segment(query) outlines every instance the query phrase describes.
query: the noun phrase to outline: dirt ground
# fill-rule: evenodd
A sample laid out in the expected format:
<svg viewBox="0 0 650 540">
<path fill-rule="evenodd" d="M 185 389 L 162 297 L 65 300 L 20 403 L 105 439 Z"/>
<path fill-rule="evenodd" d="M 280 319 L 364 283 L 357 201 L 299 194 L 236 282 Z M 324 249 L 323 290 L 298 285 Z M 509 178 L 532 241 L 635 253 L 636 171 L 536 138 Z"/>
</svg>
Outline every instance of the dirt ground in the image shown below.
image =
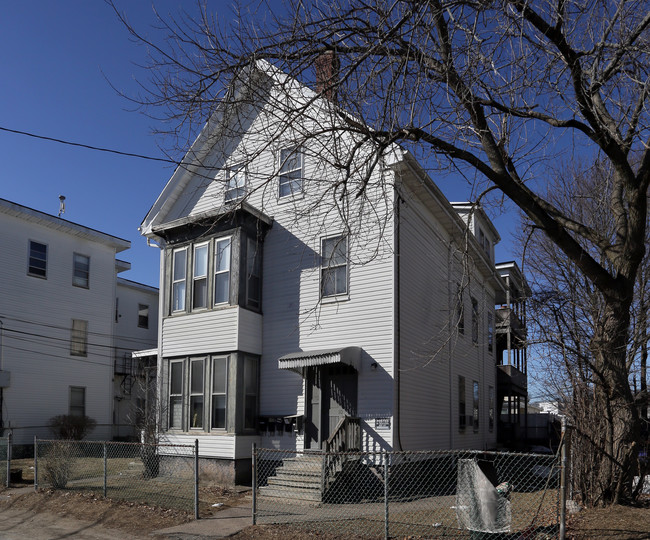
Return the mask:
<svg viewBox="0 0 650 540">
<path fill-rule="evenodd" d="M 170 510 L 128 502 L 112 501 L 94 493 L 77 493 L 49 490 L 41 490 L 37 493 L 24 490 L 9 489 L 1 492 L 0 509 L 25 510 L 41 514 L 48 513 L 52 520 L 74 518 L 96 524 L 95 529 L 117 530 L 132 538 L 143 538 L 149 536 L 153 531 L 191 521 L 194 517 L 187 512 Z M 567 529 L 567 538 L 575 540 L 597 539 L 628 540 L 650 539 L 650 496 L 634 507 L 620 506 L 604 509 L 587 509 L 569 517 Z M 325 540 L 343 540 L 339 535 L 298 530 L 285 525 L 263 525 L 248 527 L 231 538 L 238 540 L 266 539 L 275 540 L 296 540 L 306 538 Z M 201 499 L 222 504 L 214 512 L 235 505 L 251 494 L 208 487 L 201 492 Z"/>
</svg>

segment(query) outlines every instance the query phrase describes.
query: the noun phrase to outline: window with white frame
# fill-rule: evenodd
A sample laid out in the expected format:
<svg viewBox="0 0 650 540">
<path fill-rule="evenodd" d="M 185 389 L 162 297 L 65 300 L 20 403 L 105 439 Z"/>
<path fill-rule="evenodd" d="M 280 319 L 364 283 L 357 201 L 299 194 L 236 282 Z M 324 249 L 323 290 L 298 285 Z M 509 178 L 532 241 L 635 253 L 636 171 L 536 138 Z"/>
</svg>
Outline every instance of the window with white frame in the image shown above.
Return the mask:
<svg viewBox="0 0 650 540">
<path fill-rule="evenodd" d="M 192 359 L 190 363 L 190 393 L 189 410 L 190 428 L 203 428 L 204 404 L 204 369 L 205 361 L 202 357 L 201 359 Z"/>
<path fill-rule="evenodd" d="M 138 304 L 138 327 L 140 328 L 149 329 L 149 306 L 142 304 Z"/>
<path fill-rule="evenodd" d="M 212 359 L 212 374 L 211 397 L 212 401 L 211 422 L 211 429 L 224 430 L 226 429 L 228 370 L 228 357 L 216 357 Z"/>
<path fill-rule="evenodd" d="M 72 416 L 79 416 L 81 417 L 85 416 L 85 387 L 71 386 L 69 388 L 69 414 Z"/>
<path fill-rule="evenodd" d="M 458 376 L 458 398 L 459 430 L 464 430 L 466 426 L 466 398 L 465 389 L 466 385 L 464 376 Z"/>
<path fill-rule="evenodd" d="M 280 150 L 279 179 L 279 197 L 282 198 L 302 193 L 303 189 L 303 154 L 301 148 L 291 148 Z"/>
<path fill-rule="evenodd" d="M 208 307 L 208 255 L 209 243 L 204 243 L 199 245 L 194 245 L 193 270 L 192 295 L 192 309 L 199 309 Z"/>
<path fill-rule="evenodd" d="M 245 168 L 243 164 L 230 167 L 227 170 L 226 186 L 224 198 L 225 202 L 231 202 L 241 200 L 246 194 L 246 179 Z"/>
<path fill-rule="evenodd" d="M 477 381 L 473 381 L 473 430 L 478 432 L 479 426 L 479 384 Z"/>
<path fill-rule="evenodd" d="M 214 283 L 214 304 L 221 304 L 228 303 L 230 299 L 230 280 L 231 258 L 231 237 L 218 239 L 215 242 L 215 253 L 214 257 L 215 261 L 214 268 L 215 268 Z"/>
<path fill-rule="evenodd" d="M 169 429 L 182 429 L 183 425 L 183 398 L 184 376 L 184 361 L 171 361 L 169 365 L 169 416 L 168 425 Z"/>
<path fill-rule="evenodd" d="M 335 236 L 337 237 L 326 238 L 322 240 L 321 293 L 321 297 L 331 297 L 348 293 L 348 252 L 347 237 L 343 236 Z"/>
<path fill-rule="evenodd" d="M 73 278 L 72 282 L 74 286 L 85 288 L 89 288 L 89 277 L 90 257 L 77 253 L 73 253 Z"/>
<path fill-rule="evenodd" d="M 472 342 L 477 345 L 479 336 L 479 307 L 478 300 L 472 297 L 471 299 L 472 309 Z"/>
<path fill-rule="evenodd" d="M 70 345 L 70 354 L 74 356 L 87 356 L 88 332 L 88 322 L 84 320 L 73 319 L 72 321 Z"/>
<path fill-rule="evenodd" d="M 187 261 L 187 248 L 181 248 L 173 251 L 172 272 L 172 312 L 185 311 L 186 289 Z"/>
<path fill-rule="evenodd" d="M 36 277 L 47 278 L 47 245 L 45 244 L 34 241 L 29 241 L 29 248 L 28 274 Z"/>
</svg>

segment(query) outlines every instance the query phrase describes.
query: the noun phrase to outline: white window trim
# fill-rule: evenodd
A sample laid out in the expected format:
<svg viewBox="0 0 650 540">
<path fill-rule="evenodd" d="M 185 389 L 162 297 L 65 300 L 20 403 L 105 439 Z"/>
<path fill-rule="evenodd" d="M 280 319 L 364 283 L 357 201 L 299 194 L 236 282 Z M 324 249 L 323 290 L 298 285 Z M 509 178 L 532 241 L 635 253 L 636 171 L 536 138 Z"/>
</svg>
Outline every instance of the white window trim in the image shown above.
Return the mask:
<svg viewBox="0 0 650 540">
<path fill-rule="evenodd" d="M 172 250 L 171 273 L 170 308 L 170 313 L 184 313 L 187 309 L 187 281 L 188 273 L 187 269 L 188 265 L 188 252 L 189 254 L 188 246 L 177 248 Z M 176 266 L 176 254 L 181 252 L 185 250 L 185 262 L 184 275 L 182 279 L 175 280 L 174 278 Z M 182 307 L 178 308 L 174 305 L 175 299 L 174 291 L 176 283 L 185 283 L 185 289 L 182 303 Z"/>
<path fill-rule="evenodd" d="M 343 233 L 331 236 L 320 238 L 320 252 L 321 262 L 319 272 L 319 296 L 322 303 L 334 303 L 349 300 L 350 296 L 350 273 L 349 252 L 350 248 L 349 243 L 349 237 Z M 345 266 L 346 269 L 345 286 L 345 292 L 324 296 L 324 287 L 323 276 L 324 270 L 338 268 Z M 337 265 L 329 265 L 325 266 L 326 263 L 324 255 L 324 244 L 326 240 L 344 239 L 346 243 L 345 258 L 345 263 Z"/>
<path fill-rule="evenodd" d="M 168 410 L 167 419 L 167 430 L 174 431 L 183 431 L 185 419 L 185 381 L 186 359 L 174 359 L 168 361 L 167 392 L 167 406 Z M 181 390 L 180 394 L 176 393 L 172 394 L 172 364 L 179 364 L 181 367 Z M 181 408 L 180 425 L 178 426 L 172 426 L 171 416 L 172 414 L 172 397 L 180 397 Z"/>
<path fill-rule="evenodd" d="M 248 184 L 245 163 L 239 163 L 241 164 L 232 165 L 226 168 L 226 175 L 224 195 L 224 203 L 235 203 L 245 198 L 248 192 Z M 231 185 L 231 179 L 239 177 L 240 173 L 243 180 L 243 184 L 237 184 Z M 240 189 L 242 194 L 236 194 Z M 235 192 L 236 196 L 230 196 Z"/>
<path fill-rule="evenodd" d="M 70 343 L 70 356 L 88 357 L 88 321 L 79 319 L 72 319 Z M 82 323 L 83 328 L 75 328 L 75 323 Z M 78 353 L 76 349 L 79 349 Z"/>
<path fill-rule="evenodd" d="M 48 275 L 49 246 L 48 244 L 35 240 L 28 240 L 27 265 L 27 275 L 41 279 L 47 279 Z M 31 263 L 32 257 L 32 244 L 37 244 L 45 246 L 45 275 L 39 275 L 41 274 L 31 272 L 30 269 L 32 267 Z"/>
<path fill-rule="evenodd" d="M 209 422 L 208 429 L 211 431 L 223 433 L 227 432 L 228 422 L 228 393 L 229 379 L 230 355 L 215 355 L 210 357 L 209 404 Z M 213 407 L 215 396 L 225 396 L 225 423 L 224 427 L 213 427 Z M 225 392 L 214 392 L 214 376 L 215 370 L 214 366 L 216 361 L 225 361 L 225 380 L 224 382 Z"/>
<path fill-rule="evenodd" d="M 232 293 L 232 253 L 233 247 L 232 236 L 226 236 L 222 237 L 214 238 L 214 252 L 213 257 L 214 265 L 214 269 L 212 277 L 212 304 L 214 307 L 221 306 L 225 306 L 230 304 L 230 300 Z M 225 301 L 217 302 L 216 297 L 217 288 L 216 286 L 218 274 L 224 274 L 228 272 L 228 297 Z M 229 253 L 227 270 L 218 270 L 217 259 L 219 250 L 218 245 L 224 241 L 228 241 L 228 249 Z"/>
<path fill-rule="evenodd" d="M 209 285 L 210 263 L 210 242 L 201 242 L 193 245 L 192 253 L 191 292 L 191 311 L 197 311 L 209 309 L 211 303 L 209 295 L 210 289 Z M 195 292 L 196 282 L 200 280 L 205 280 L 205 305 L 197 307 L 195 305 Z M 196 274 L 197 250 L 201 248 L 206 248 L 206 260 L 205 273 L 198 276 Z"/>
<path fill-rule="evenodd" d="M 73 254 L 73 266 L 72 285 L 79 288 L 83 288 L 88 289 L 90 282 L 90 256 L 81 253 L 75 252 Z M 76 265 L 77 261 L 77 257 L 82 257 L 86 259 L 88 269 L 85 277 L 78 278 L 86 281 L 84 283 L 78 283 L 74 282 L 78 279 L 77 275 L 76 276 L 77 269 Z"/>
<path fill-rule="evenodd" d="M 279 202 L 297 198 L 304 196 L 304 171 L 305 167 L 304 158 L 304 152 L 302 146 L 296 147 L 286 147 L 279 150 L 278 155 L 278 189 L 277 193 Z M 286 176 L 297 171 L 300 173 L 299 184 L 299 190 L 289 189 L 288 193 L 282 195 L 282 187 L 289 184 L 290 188 L 296 180 Z M 283 170 L 283 166 L 294 153 L 299 157 L 299 167 L 291 169 Z M 282 158 L 283 151 L 288 153 L 284 160 Z"/>
</svg>

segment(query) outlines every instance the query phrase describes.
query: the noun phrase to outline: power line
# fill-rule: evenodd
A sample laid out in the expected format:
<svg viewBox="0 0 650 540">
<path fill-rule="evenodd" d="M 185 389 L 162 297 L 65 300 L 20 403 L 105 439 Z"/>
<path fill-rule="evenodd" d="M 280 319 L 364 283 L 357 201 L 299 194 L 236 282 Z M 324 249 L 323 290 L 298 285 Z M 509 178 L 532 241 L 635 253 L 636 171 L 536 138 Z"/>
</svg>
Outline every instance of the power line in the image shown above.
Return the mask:
<svg viewBox="0 0 650 540">
<path fill-rule="evenodd" d="M 2 131 L 26 136 L 34 138 L 82 148 L 125 156 L 138 158 L 148 160 L 169 163 L 176 165 L 179 165 L 180 163 L 169 158 L 163 158 L 150 156 L 100 147 L 90 145 L 41 135 L 19 130 L 16 130 L 0 126 L 0 131 Z"/>
</svg>

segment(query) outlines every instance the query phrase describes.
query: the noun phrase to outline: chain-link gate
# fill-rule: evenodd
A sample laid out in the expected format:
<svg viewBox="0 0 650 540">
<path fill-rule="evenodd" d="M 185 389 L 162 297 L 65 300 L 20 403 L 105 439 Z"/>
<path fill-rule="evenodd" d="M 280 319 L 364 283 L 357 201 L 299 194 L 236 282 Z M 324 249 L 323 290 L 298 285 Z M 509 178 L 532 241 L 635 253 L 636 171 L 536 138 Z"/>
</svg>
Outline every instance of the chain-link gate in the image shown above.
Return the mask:
<svg viewBox="0 0 650 540">
<path fill-rule="evenodd" d="M 80 491 L 94 491 L 106 497 L 195 512 L 198 519 L 198 445 L 158 445 L 135 443 L 92 441 L 48 440 L 37 439 L 34 446 L 35 464 L 34 488 L 43 487 Z"/>
<path fill-rule="evenodd" d="M 559 501 L 560 465 L 556 456 L 532 454 L 467 451 L 453 451 L 324 453 L 254 449 L 254 522 L 291 524 L 316 530 L 327 530 L 343 535 L 379 538 L 399 537 L 510 538 L 513 532 L 529 539 L 557 538 L 559 529 Z"/>
</svg>

